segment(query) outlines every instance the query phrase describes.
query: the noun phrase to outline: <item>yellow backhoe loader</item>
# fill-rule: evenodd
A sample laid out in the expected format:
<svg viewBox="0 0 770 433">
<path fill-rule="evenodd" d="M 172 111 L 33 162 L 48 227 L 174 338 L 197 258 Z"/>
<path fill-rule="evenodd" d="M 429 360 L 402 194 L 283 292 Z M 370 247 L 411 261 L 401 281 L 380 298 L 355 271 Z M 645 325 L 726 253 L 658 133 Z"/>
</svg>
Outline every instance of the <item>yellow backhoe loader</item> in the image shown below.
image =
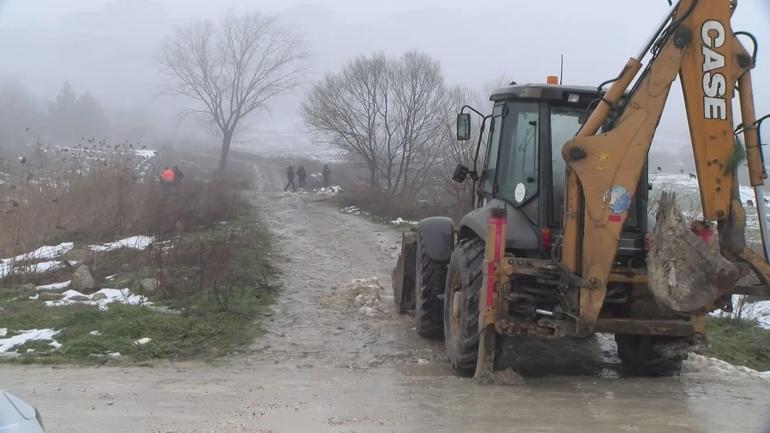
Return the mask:
<svg viewBox="0 0 770 433">
<path fill-rule="evenodd" d="M 751 34 L 732 30 L 730 23 L 736 0 L 680 0 L 670 11 L 636 57 L 629 59 L 618 76 L 596 88 L 549 84 L 511 85 L 491 94 L 492 112 L 487 116 L 466 105 L 457 117 L 457 137 L 462 141 L 470 137 L 472 111 L 479 115 L 482 129 L 489 127 L 483 168 L 458 166 L 454 178 L 460 182 L 472 179 L 475 209 L 456 223 L 445 217 L 425 218 L 414 231 L 404 235 L 401 254 L 393 274 L 394 299 L 400 312 L 414 310 L 419 334 L 444 337 L 451 365 L 459 371 L 483 377 L 493 371 L 496 350 L 503 335 L 582 338 L 597 332 L 615 333 L 619 357 L 628 368 L 640 373 L 658 375 L 676 374 L 692 345 L 703 341 L 705 314 L 718 308 L 729 308 L 731 294 L 768 295 L 770 272 L 765 202 L 761 188 L 766 175 L 760 144 L 761 119 L 755 117 L 751 75 L 755 62 L 757 42 Z M 648 154 L 672 84 L 678 75 L 684 94 L 702 208 L 702 220 L 689 225 L 677 211 L 674 195 L 663 194 L 657 204 L 657 220 L 649 212 Z M 737 169 L 744 157 L 756 197 L 763 251 L 747 248 L 745 239 L 746 215 L 739 196 Z M 740 108 L 741 124 L 735 125 L 734 100 Z M 747 51 L 741 41 L 752 42 L 752 52 Z M 753 284 L 739 284 L 753 273 Z"/>
</svg>

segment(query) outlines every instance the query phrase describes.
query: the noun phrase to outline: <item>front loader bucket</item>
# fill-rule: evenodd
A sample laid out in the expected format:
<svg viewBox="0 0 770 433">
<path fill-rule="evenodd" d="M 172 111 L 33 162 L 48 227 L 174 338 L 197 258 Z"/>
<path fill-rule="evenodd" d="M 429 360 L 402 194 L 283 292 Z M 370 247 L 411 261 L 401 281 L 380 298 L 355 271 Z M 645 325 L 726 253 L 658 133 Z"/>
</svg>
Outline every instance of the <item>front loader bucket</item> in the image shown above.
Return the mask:
<svg viewBox="0 0 770 433">
<path fill-rule="evenodd" d="M 693 232 L 687 224 L 683 215 L 677 210 L 675 194 L 663 191 L 659 203 L 656 226 L 653 231 L 651 249 L 647 258 L 648 284 L 651 291 L 659 303 L 675 311 L 688 313 L 709 308 L 719 297 L 733 289 L 735 283 L 740 276 L 740 272 L 737 266 L 722 256 L 716 246 L 703 240 Z"/>
</svg>

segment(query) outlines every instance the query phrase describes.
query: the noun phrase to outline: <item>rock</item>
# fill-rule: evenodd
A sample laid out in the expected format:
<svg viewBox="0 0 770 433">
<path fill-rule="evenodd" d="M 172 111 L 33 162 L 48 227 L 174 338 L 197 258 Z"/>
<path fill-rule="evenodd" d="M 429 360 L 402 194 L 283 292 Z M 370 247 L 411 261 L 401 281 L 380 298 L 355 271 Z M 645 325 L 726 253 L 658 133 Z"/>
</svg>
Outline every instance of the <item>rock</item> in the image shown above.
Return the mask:
<svg viewBox="0 0 770 433">
<path fill-rule="evenodd" d="M 56 301 L 61 299 L 62 295 L 58 293 L 54 292 L 42 292 L 38 294 L 38 298 L 37 299 L 41 301 Z"/>
<path fill-rule="evenodd" d="M 122 272 L 127 272 L 131 270 L 131 265 L 125 263 L 120 265 L 120 268 Z"/>
<path fill-rule="evenodd" d="M 91 301 L 98 301 L 102 300 L 107 299 L 107 296 L 103 293 L 94 293 L 90 298 Z"/>
<path fill-rule="evenodd" d="M 64 255 L 64 258 L 69 261 L 74 261 L 80 263 L 82 263 L 92 258 L 94 254 L 90 250 L 83 248 L 74 248 Z"/>
<path fill-rule="evenodd" d="M 159 282 L 157 279 L 153 278 L 146 278 L 141 280 L 140 284 L 144 292 L 151 293 L 156 291 L 159 287 Z"/>
<path fill-rule="evenodd" d="M 73 275 L 72 280 L 72 289 L 79 291 L 85 291 L 94 289 L 96 286 L 95 281 L 89 269 L 86 265 L 80 265 L 76 270 Z"/>
<path fill-rule="evenodd" d="M 82 295 L 72 295 L 74 296 L 69 296 L 67 299 L 71 301 L 78 302 L 86 302 L 91 300 L 88 296 Z"/>
</svg>

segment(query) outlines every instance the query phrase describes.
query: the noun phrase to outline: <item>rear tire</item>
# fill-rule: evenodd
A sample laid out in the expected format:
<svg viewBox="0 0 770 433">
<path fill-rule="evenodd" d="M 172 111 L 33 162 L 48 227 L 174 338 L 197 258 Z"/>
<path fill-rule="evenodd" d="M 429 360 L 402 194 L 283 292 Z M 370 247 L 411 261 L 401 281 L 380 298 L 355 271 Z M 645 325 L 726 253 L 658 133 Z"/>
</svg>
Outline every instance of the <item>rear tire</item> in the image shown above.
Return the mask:
<svg viewBox="0 0 770 433">
<path fill-rule="evenodd" d="M 443 302 L 441 298 L 444 292 L 444 286 L 446 281 L 447 263 L 433 260 L 423 251 L 422 244 L 418 237 L 416 260 L 415 285 L 415 308 L 416 328 L 419 335 L 432 338 L 441 336 L 443 332 Z"/>
<path fill-rule="evenodd" d="M 479 292 L 482 285 L 482 266 L 484 255 L 484 241 L 476 238 L 461 241 L 453 253 L 450 260 L 446 284 L 444 306 L 444 334 L 446 348 L 452 367 L 464 375 L 471 375 L 475 372 L 478 355 L 479 339 L 478 321 L 479 317 Z"/>
<path fill-rule="evenodd" d="M 690 345 L 690 339 L 685 337 L 658 336 L 640 335 L 616 334 L 615 339 L 618 350 L 618 355 L 625 367 L 635 374 L 651 376 L 674 376 L 680 373 L 683 361 L 687 358 L 687 349 Z"/>
</svg>

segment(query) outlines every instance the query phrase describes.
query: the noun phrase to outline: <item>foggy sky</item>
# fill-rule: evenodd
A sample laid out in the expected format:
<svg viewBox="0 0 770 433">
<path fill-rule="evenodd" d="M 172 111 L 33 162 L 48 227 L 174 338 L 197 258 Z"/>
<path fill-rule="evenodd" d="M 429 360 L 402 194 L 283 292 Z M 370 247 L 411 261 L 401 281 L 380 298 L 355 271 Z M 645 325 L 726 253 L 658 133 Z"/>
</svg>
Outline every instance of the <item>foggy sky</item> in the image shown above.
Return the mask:
<svg viewBox="0 0 770 433">
<path fill-rule="evenodd" d="M 181 127 L 175 114 L 184 101 L 158 96 L 161 83 L 156 61 L 162 39 L 176 25 L 190 18 L 215 18 L 230 10 L 255 9 L 278 14 L 307 37 L 310 52 L 308 84 L 325 72 L 337 70 L 355 55 L 381 52 L 396 54 L 416 48 L 439 60 L 449 83 L 484 89 L 506 76 L 520 83 L 545 81 L 546 75 L 558 73 L 560 53 L 565 55 L 565 84 L 595 85 L 616 75 L 629 56 L 635 55 L 668 8 L 666 0 L 540 0 L 490 0 L 462 1 L 440 0 L 279 0 L 66 0 L 0 0 L 0 80 L 16 79 L 41 98 L 52 98 L 67 79 L 77 91 L 89 91 L 113 113 L 145 119 L 167 119 L 171 127 Z M 761 115 L 770 111 L 770 7 L 767 0 L 741 0 L 732 22 L 734 29 L 752 31 L 760 41 L 759 61 L 754 73 L 757 110 Z M 309 140 L 297 112 L 302 88 L 293 96 L 276 101 L 270 113 L 261 113 L 251 124 L 247 141 L 266 142 L 277 136 L 296 137 L 296 141 Z M 687 145 L 687 130 L 678 85 L 674 90 L 658 135 L 658 146 Z"/>
</svg>

